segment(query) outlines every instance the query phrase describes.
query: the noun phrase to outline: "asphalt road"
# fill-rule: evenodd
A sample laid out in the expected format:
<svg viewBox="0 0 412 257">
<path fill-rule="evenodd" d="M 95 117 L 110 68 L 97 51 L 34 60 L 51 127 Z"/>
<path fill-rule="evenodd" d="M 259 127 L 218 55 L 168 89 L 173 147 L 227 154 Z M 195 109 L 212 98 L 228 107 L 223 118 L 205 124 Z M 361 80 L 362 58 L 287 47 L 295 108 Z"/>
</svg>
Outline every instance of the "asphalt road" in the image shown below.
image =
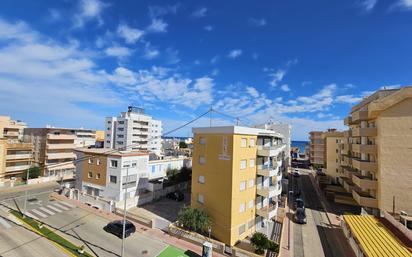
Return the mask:
<svg viewBox="0 0 412 257">
<path fill-rule="evenodd" d="M 301 199 L 302 197 L 305 202 L 307 221 L 306 225 L 293 224 L 294 236 L 294 257 L 323 257 L 345 257 L 354 256 L 345 238 L 341 229 L 330 224 L 330 223 L 320 200 L 314 188 L 308 175 L 302 172 L 300 178 L 294 178 L 294 181 L 302 191 Z"/>
</svg>

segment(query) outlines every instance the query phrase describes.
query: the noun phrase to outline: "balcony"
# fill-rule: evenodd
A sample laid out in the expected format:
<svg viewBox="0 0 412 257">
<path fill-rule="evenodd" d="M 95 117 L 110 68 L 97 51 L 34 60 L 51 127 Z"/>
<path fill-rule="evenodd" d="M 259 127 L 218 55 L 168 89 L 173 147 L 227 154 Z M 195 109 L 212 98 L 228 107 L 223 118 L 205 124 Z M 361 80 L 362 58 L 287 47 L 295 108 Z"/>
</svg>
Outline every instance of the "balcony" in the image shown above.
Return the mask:
<svg viewBox="0 0 412 257">
<path fill-rule="evenodd" d="M 365 160 L 361 160 L 356 158 L 353 158 L 352 161 L 352 167 L 357 169 L 360 170 L 368 171 L 373 172 L 377 172 L 377 164 L 378 163 Z"/>
<path fill-rule="evenodd" d="M 267 198 L 275 197 L 281 194 L 282 188 L 282 187 L 277 185 L 275 186 L 269 186 L 269 187 L 258 185 L 257 188 L 257 194 L 263 196 Z"/>
<path fill-rule="evenodd" d="M 26 150 L 31 151 L 33 147 L 33 144 L 31 143 L 8 143 L 7 146 L 7 150 Z"/>
<path fill-rule="evenodd" d="M 32 154 L 31 153 L 27 153 L 25 154 L 14 154 L 6 155 L 6 159 L 7 161 L 12 160 L 26 159 L 30 159 L 32 158 Z"/>
<path fill-rule="evenodd" d="M 258 146 L 257 155 L 269 157 L 272 156 L 276 156 L 285 149 L 286 145 L 284 144 L 281 144 L 273 146 L 268 146 L 260 145 Z"/>
<path fill-rule="evenodd" d="M 362 190 L 364 191 L 369 190 L 377 190 L 377 182 L 376 180 L 372 180 L 371 177 L 365 176 L 363 176 L 359 174 L 354 174 L 352 177 L 352 182 L 356 185 Z"/>
<path fill-rule="evenodd" d="M 6 167 L 5 171 L 8 172 L 23 171 L 29 169 L 31 166 L 27 164 L 28 165 L 26 165 L 10 166 Z"/>
<path fill-rule="evenodd" d="M 350 179 L 346 178 L 342 178 L 344 182 L 343 181 L 343 186 L 346 191 L 350 193 L 352 192 L 355 186 L 355 185 Z"/>
<path fill-rule="evenodd" d="M 50 144 L 50 143 L 46 145 L 46 148 L 50 150 L 61 149 L 74 149 L 75 147 L 75 145 L 73 144 L 61 144 L 55 143 L 57 144 Z"/>
<path fill-rule="evenodd" d="M 74 166 L 73 162 L 69 162 L 67 163 L 60 163 L 48 164 L 46 165 L 46 169 L 49 171 L 57 170 L 61 170 L 66 169 L 64 170 L 71 169 L 75 169 L 75 164 Z"/>
<path fill-rule="evenodd" d="M 351 116 L 352 118 L 352 123 L 357 123 L 363 120 L 367 120 L 368 118 L 368 111 L 355 111 L 357 112 L 353 112 Z"/>
<path fill-rule="evenodd" d="M 64 152 L 62 153 L 46 153 L 47 158 L 48 160 L 61 159 L 73 159 L 75 158 L 75 154 L 72 152 Z"/>
<path fill-rule="evenodd" d="M 370 127 L 366 128 L 356 128 L 352 129 L 352 137 L 376 137 L 377 135 L 377 128 L 375 127 Z"/>
<path fill-rule="evenodd" d="M 258 165 L 257 168 L 257 175 L 268 177 L 271 177 L 276 176 L 276 175 L 278 172 L 279 169 L 280 168 L 267 165 Z"/>
<path fill-rule="evenodd" d="M 265 218 L 266 219 L 271 219 L 277 215 L 278 205 L 276 204 L 271 204 L 268 206 L 266 206 L 256 210 L 256 214 L 260 216 Z"/>
<path fill-rule="evenodd" d="M 372 208 L 378 208 L 378 200 L 375 198 L 374 198 L 367 193 L 361 192 L 363 191 L 358 191 L 354 189 L 353 191 L 352 189 L 352 195 L 354 199 L 359 205 Z"/>
<path fill-rule="evenodd" d="M 71 134 L 47 134 L 47 139 L 52 140 L 73 140 L 77 137 L 75 135 Z"/>
<path fill-rule="evenodd" d="M 357 172 L 352 168 L 349 166 L 342 166 L 343 172 L 344 172 L 344 176 L 350 179 L 352 179 L 352 177 L 353 173 Z"/>
<path fill-rule="evenodd" d="M 377 152 L 376 145 L 358 144 L 352 144 L 352 151 L 360 153 L 366 153 L 375 154 L 375 156 Z"/>
<path fill-rule="evenodd" d="M 350 125 L 352 122 L 352 118 L 353 117 L 349 116 L 345 118 L 344 119 L 344 125 Z"/>
</svg>

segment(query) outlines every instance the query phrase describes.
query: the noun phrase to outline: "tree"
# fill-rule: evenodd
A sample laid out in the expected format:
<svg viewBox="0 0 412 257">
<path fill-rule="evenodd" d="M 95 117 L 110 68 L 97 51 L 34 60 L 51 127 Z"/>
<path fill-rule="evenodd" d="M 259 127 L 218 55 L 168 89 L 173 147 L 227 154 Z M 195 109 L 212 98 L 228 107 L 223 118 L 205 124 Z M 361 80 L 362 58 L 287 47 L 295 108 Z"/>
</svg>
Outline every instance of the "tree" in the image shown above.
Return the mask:
<svg viewBox="0 0 412 257">
<path fill-rule="evenodd" d="M 185 206 L 179 211 L 177 220 L 179 224 L 183 226 L 183 228 L 199 233 L 206 235 L 208 231 L 208 228 L 211 226 L 211 222 L 210 218 L 207 213 L 202 210 L 190 207 L 191 206 Z"/>
<path fill-rule="evenodd" d="M 183 141 L 180 141 L 179 144 L 179 148 L 187 148 L 187 144 Z"/>
<path fill-rule="evenodd" d="M 27 176 L 27 172 L 29 172 L 29 179 L 38 178 L 40 176 L 40 172 L 41 172 L 39 167 L 38 166 L 34 166 L 30 168 L 24 172 L 23 176 L 23 180 L 26 180 Z"/>
<path fill-rule="evenodd" d="M 262 233 L 258 232 L 257 232 L 252 236 L 251 241 L 252 244 L 255 248 L 255 253 L 259 254 L 263 254 L 265 249 L 267 249 L 269 246 L 269 241 L 266 235 Z"/>
</svg>

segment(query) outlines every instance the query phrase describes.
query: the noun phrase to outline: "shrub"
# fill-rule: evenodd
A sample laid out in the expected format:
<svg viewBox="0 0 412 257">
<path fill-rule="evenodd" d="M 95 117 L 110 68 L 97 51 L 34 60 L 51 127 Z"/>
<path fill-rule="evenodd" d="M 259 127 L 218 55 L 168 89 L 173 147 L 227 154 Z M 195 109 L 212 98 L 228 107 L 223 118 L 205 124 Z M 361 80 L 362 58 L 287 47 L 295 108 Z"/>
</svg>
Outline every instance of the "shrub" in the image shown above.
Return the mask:
<svg viewBox="0 0 412 257">
<path fill-rule="evenodd" d="M 278 253 L 279 251 L 279 244 L 276 243 L 276 242 L 269 240 L 268 244 L 268 248 L 267 249 L 272 252 Z"/>
<path fill-rule="evenodd" d="M 184 206 L 179 212 L 177 220 L 185 229 L 189 230 L 206 235 L 207 235 L 208 229 L 211 225 L 211 221 L 210 218 L 207 213 L 202 210 L 190 207 L 191 206 Z"/>
<path fill-rule="evenodd" d="M 263 254 L 265 249 L 267 249 L 269 245 L 269 241 L 266 235 L 262 233 L 258 232 L 257 232 L 252 236 L 251 241 L 252 244 L 255 248 L 255 253 L 259 254 Z"/>
<path fill-rule="evenodd" d="M 30 168 L 24 172 L 23 176 L 23 180 L 26 180 L 27 178 L 27 172 L 29 172 L 29 179 L 38 178 L 40 175 L 40 168 L 36 166 L 34 166 Z"/>
</svg>

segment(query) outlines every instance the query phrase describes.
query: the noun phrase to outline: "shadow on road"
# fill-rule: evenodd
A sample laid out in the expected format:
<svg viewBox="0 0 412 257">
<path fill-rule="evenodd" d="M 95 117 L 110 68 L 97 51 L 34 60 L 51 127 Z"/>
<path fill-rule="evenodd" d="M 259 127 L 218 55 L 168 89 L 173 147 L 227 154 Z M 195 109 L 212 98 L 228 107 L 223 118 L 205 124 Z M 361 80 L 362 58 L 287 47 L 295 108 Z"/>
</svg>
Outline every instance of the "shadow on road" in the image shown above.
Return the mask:
<svg viewBox="0 0 412 257">
<path fill-rule="evenodd" d="M 184 254 L 190 257 L 201 257 L 201 256 L 194 252 L 190 250 L 188 250 L 184 252 Z"/>
</svg>

